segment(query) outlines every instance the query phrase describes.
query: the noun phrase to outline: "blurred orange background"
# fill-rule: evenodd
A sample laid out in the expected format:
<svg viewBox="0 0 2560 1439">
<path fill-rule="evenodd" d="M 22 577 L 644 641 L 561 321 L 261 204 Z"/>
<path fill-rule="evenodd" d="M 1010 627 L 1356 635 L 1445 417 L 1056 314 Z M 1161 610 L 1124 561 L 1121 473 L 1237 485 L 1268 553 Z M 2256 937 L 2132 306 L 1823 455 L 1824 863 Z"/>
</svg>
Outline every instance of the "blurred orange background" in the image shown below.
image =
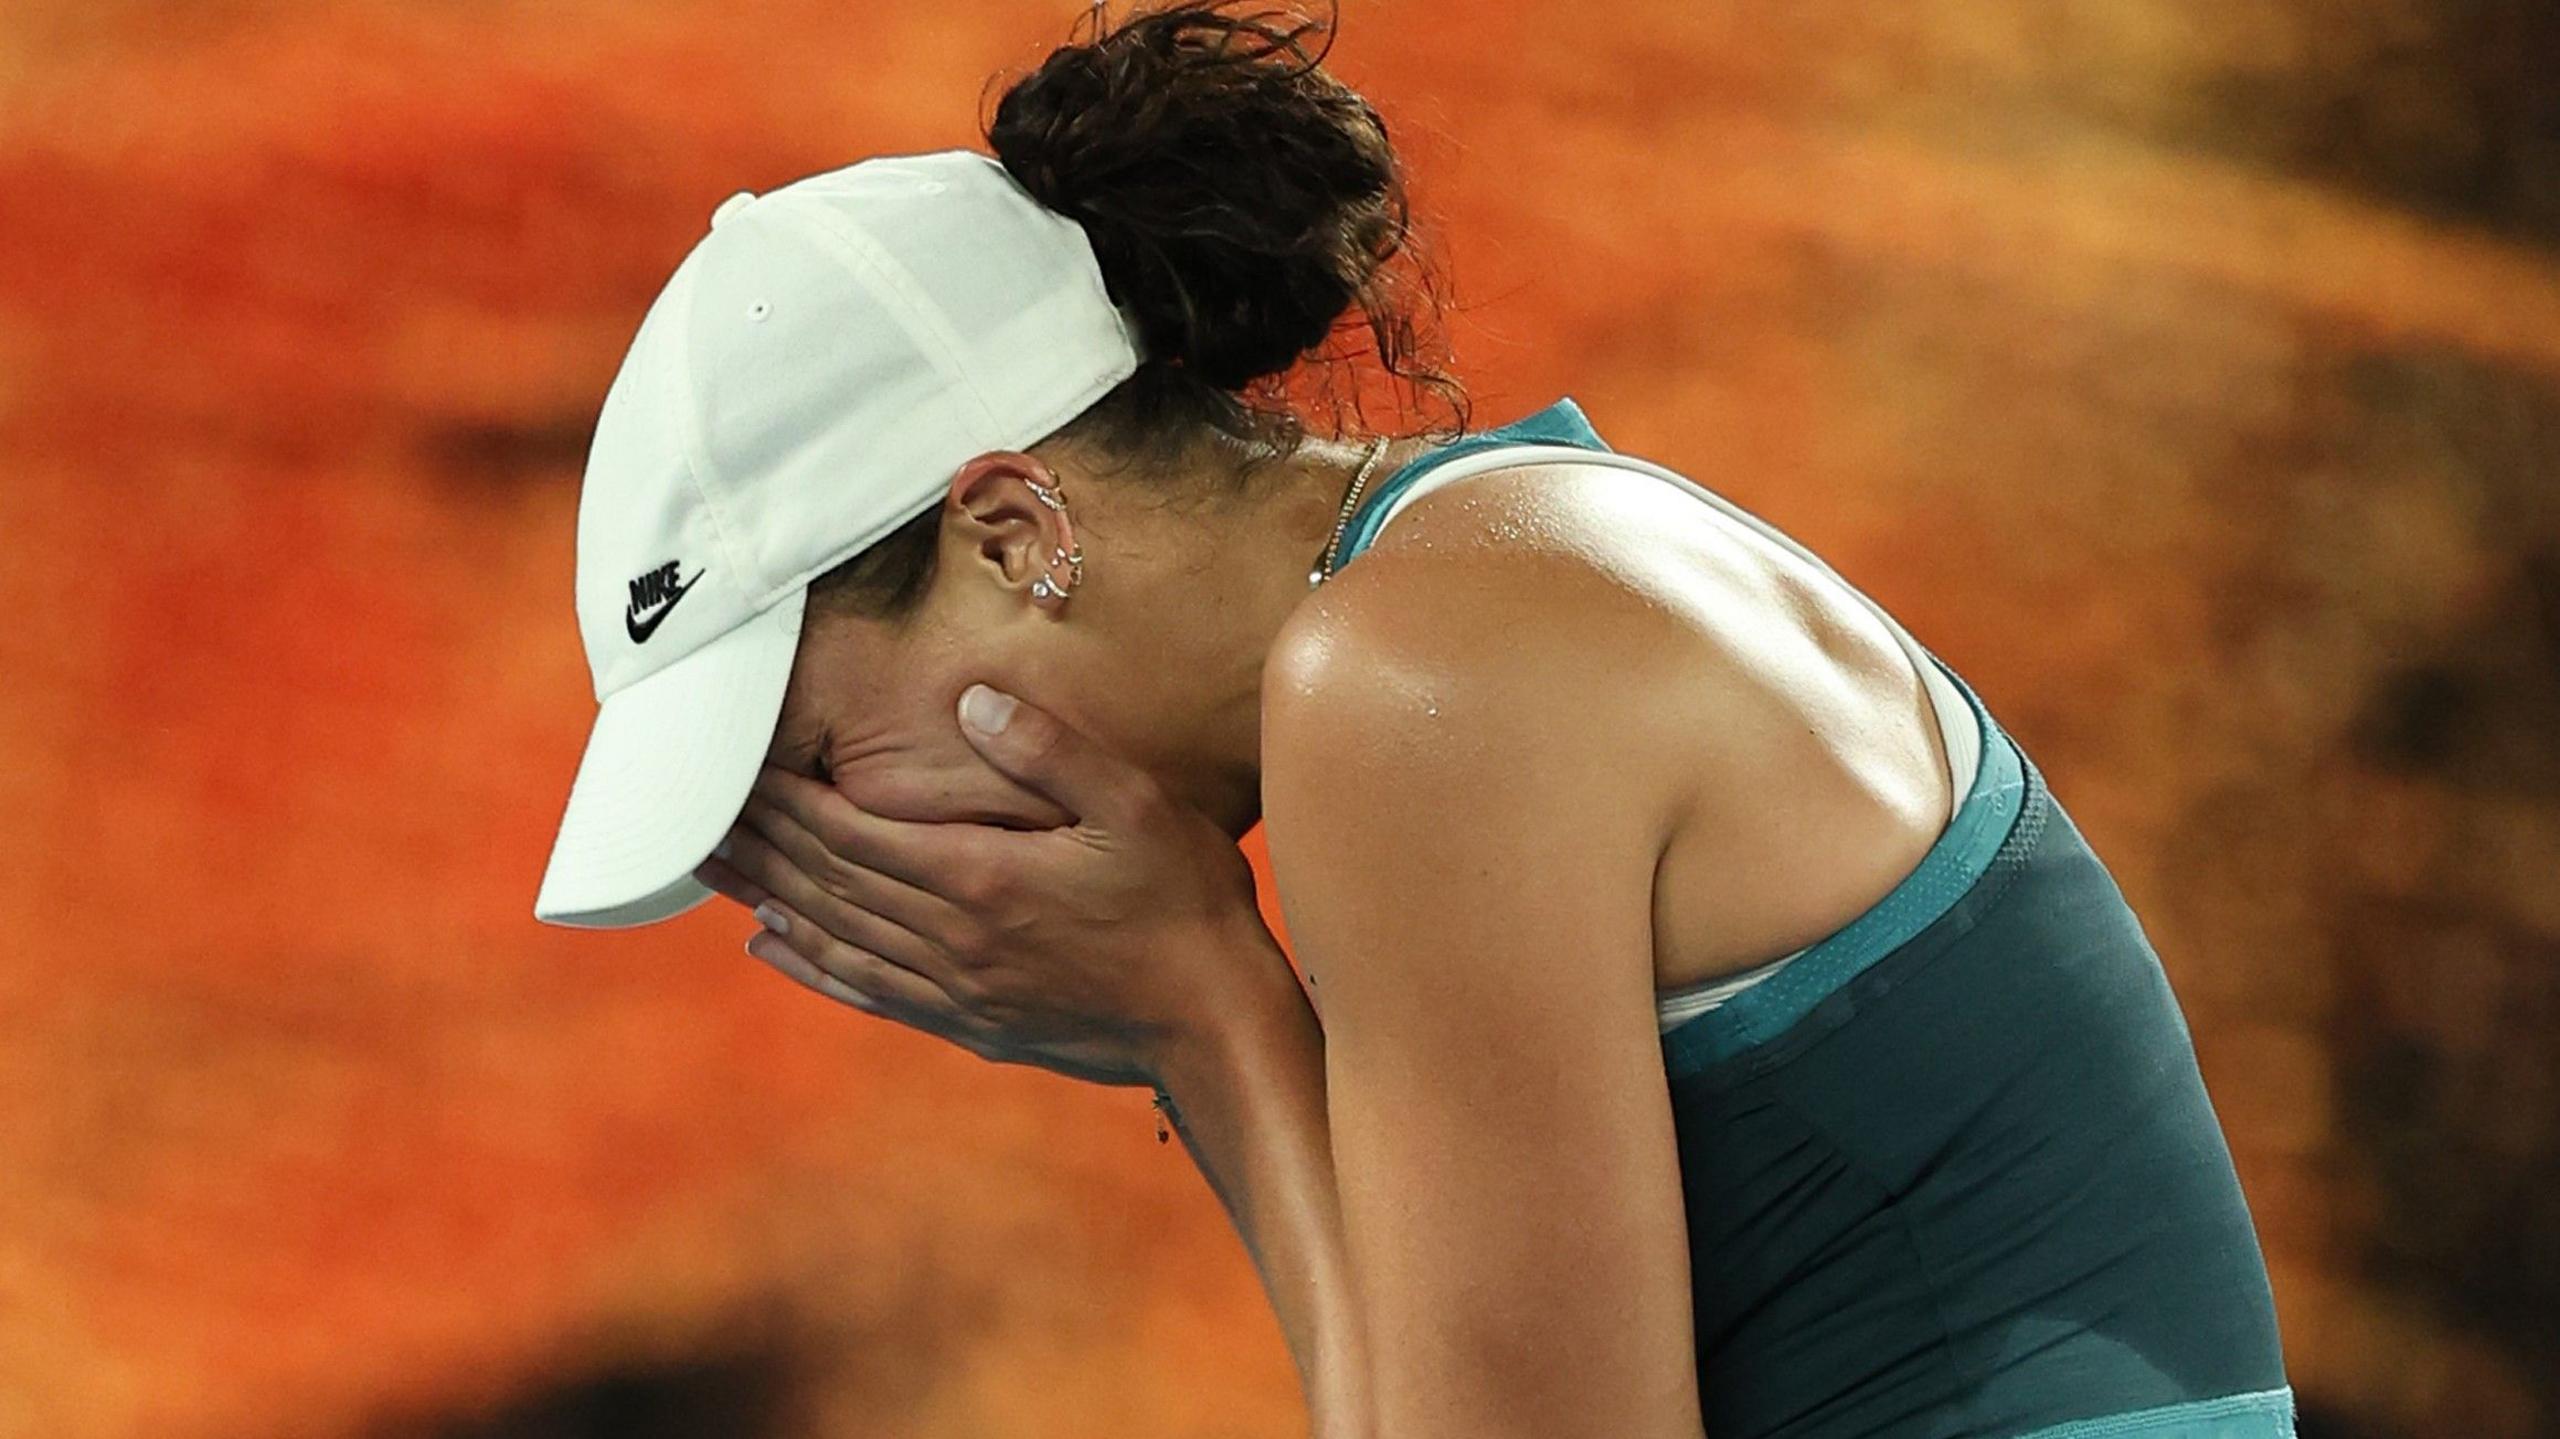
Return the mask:
<svg viewBox="0 0 2560 1439">
<path fill-rule="evenodd" d="M 801 992 L 737 951 L 751 924 L 725 904 L 648 931 L 598 936 L 539 927 L 528 908 L 593 706 L 569 604 L 577 478 L 595 408 L 645 305 L 722 198 L 876 154 L 972 144 L 988 79 L 1036 64 L 1082 7 L 1020 0 L 935 4 L 22 0 L 0 13 L 0 1144 L 0 1434 L 36 1436 L 1279 1436 L 1304 1432 L 1294 1376 L 1245 1254 L 1179 1144 L 1158 1146 L 1146 1097 L 996 1065 Z M 1681 467 L 1811 543 L 1968 676 L 2042 765 L 2144 915 L 2186 1005 L 2273 1267 L 2306 1437 L 2560 1433 L 2560 97 L 2560 12 L 2529 0 L 1941 0 L 1354 2 L 1331 64 L 1389 117 L 1463 304 L 1451 332 L 1484 425 L 1572 393 L 1617 446 Z"/>
</svg>

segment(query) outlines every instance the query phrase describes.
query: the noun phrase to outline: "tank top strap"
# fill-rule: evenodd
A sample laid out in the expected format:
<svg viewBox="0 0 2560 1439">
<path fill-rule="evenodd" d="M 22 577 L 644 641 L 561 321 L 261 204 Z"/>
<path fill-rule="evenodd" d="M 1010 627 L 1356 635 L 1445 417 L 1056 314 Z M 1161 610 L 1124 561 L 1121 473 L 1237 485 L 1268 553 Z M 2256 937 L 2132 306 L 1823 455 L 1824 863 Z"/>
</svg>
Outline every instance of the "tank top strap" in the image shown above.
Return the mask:
<svg viewBox="0 0 2560 1439">
<path fill-rule="evenodd" d="M 1347 524 L 1335 569 L 1348 565 L 1405 506 L 1437 486 L 1477 473 L 1523 464 L 1591 459 L 1667 480 L 1699 498 L 1770 545 L 1812 567 L 1877 617 L 1911 661 L 1929 695 L 1947 754 L 1951 777 L 1950 822 L 1978 772 L 1989 735 L 1960 690 L 1961 681 L 1887 610 L 1831 567 L 1825 560 L 1771 524 L 1698 482 L 1659 464 L 1612 451 L 1569 396 L 1521 419 L 1436 447 L 1406 462 L 1359 502 Z"/>
<path fill-rule="evenodd" d="M 1566 397 L 1521 419 L 1432 448 L 1406 462 L 1365 495 L 1347 522 L 1336 565 L 1345 564 L 1371 542 L 1392 513 L 1426 476 L 1452 462 L 1490 450 L 1514 446 L 1565 446 L 1602 453 L 1611 452 L 1575 401 Z"/>
<path fill-rule="evenodd" d="M 2014 817 L 2022 788 L 2008 741 L 1960 677 L 1924 647 L 1890 613 L 1790 536 L 1722 496 L 1669 468 L 1611 450 L 1569 397 L 1521 420 L 1432 448 L 1401 466 L 1354 508 L 1336 567 L 1347 565 L 1408 505 L 1433 490 L 1476 474 L 1518 466 L 1569 461 L 1610 465 L 1672 482 L 1763 543 L 1798 559 L 1878 617 L 1910 660 L 1927 689 L 1952 779 L 1948 817 L 1928 857 L 1894 892 L 1834 936 L 1736 975 L 1658 993 L 1657 1019 L 1671 1052 L 1688 1064 L 1721 1047 L 1765 1037 L 1771 1016 L 1782 1022 L 1797 1014 L 1790 1006 L 1818 998 L 1906 937 L 1913 922 L 1932 918 L 1988 861 Z"/>
</svg>

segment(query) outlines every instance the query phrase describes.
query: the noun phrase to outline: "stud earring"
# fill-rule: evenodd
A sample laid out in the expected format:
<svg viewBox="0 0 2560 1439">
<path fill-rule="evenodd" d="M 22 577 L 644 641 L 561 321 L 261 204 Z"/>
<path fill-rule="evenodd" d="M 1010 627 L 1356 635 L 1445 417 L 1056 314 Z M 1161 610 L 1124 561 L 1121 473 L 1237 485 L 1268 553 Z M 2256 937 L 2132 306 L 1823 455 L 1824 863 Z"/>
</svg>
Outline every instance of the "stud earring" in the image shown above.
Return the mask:
<svg viewBox="0 0 2560 1439">
<path fill-rule="evenodd" d="M 1061 548 L 1053 550 L 1052 563 L 1066 563 L 1069 567 L 1069 580 L 1065 587 L 1060 587 L 1045 573 L 1035 578 L 1032 593 L 1035 598 L 1063 600 L 1082 579 L 1082 557 L 1080 543 L 1071 549 Z"/>
</svg>

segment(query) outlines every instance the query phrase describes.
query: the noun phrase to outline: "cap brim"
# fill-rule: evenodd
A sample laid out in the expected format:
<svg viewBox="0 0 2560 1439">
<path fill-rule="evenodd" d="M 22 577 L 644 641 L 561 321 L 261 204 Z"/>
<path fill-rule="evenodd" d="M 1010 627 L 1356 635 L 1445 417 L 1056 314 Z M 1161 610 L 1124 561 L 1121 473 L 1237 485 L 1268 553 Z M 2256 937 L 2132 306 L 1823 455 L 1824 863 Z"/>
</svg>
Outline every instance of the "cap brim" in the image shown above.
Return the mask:
<svg viewBox="0 0 2560 1439">
<path fill-rule="evenodd" d="M 537 919 L 569 927 L 616 928 L 650 923 L 684 913 L 712 895 L 692 874 L 739 815 L 769 748 L 795 657 L 806 595 L 797 592 L 693 653 L 606 697 L 597 715 L 535 904 Z"/>
</svg>

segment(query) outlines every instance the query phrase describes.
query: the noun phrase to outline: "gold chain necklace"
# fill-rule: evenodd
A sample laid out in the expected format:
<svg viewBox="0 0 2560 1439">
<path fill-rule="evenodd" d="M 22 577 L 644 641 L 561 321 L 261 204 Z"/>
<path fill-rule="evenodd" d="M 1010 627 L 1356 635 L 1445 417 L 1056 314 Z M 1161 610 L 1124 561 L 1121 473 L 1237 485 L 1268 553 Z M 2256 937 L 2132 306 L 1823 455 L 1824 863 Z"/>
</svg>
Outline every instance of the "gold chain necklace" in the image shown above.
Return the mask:
<svg viewBox="0 0 2560 1439">
<path fill-rule="evenodd" d="M 1362 491 L 1388 447 L 1388 437 L 1381 436 L 1374 444 L 1349 489 L 1327 545 L 1316 566 L 1310 571 L 1308 579 L 1311 590 L 1319 585 L 1331 574 L 1337 548 L 1340 544 L 1347 521 L 1357 506 Z"/>
</svg>

